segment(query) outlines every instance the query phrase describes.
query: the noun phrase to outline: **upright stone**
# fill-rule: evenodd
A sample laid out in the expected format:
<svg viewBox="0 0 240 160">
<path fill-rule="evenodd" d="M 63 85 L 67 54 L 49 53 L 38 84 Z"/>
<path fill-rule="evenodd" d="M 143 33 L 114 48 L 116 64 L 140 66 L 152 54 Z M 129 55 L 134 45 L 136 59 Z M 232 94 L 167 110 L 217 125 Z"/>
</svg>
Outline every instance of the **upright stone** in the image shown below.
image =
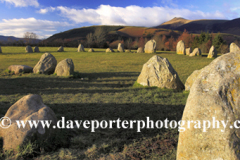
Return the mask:
<svg viewBox="0 0 240 160">
<path fill-rule="evenodd" d="M 191 57 L 196 56 L 200 56 L 201 54 L 201 50 L 199 48 L 195 48 L 191 54 L 189 56 Z"/>
<path fill-rule="evenodd" d="M 155 55 L 146 63 L 144 64 L 141 72 L 137 80 L 137 83 L 144 86 L 155 86 L 161 88 L 166 88 L 171 89 L 182 90 L 184 89 L 184 85 L 183 84 L 179 78 L 177 73 L 172 66 L 168 60 L 159 56 Z"/>
<path fill-rule="evenodd" d="M 40 52 L 38 46 L 35 46 L 34 48 L 34 52 Z"/>
<path fill-rule="evenodd" d="M 208 66 L 204 67 L 191 87 L 190 91 L 183 114 L 182 121 L 183 121 L 179 136 L 177 152 L 177 160 L 187 160 L 185 159 L 194 160 L 240 160 L 240 130 L 234 126 L 235 122 L 239 121 L 240 115 L 240 52 L 230 52 L 219 57 L 212 61 Z M 188 127 L 188 122 L 193 122 Z M 221 123 L 223 122 L 228 125 L 225 126 Z"/>
<path fill-rule="evenodd" d="M 0 45 L 0 53 L 2 53 L 2 50 Z"/>
<path fill-rule="evenodd" d="M 236 52 L 240 51 L 239 47 L 234 43 L 231 43 L 230 46 L 230 52 Z"/>
<path fill-rule="evenodd" d="M 144 51 L 143 47 L 139 47 L 137 51 L 137 53 L 144 53 Z"/>
<path fill-rule="evenodd" d="M 185 83 L 185 90 L 188 90 L 189 91 L 192 85 L 201 71 L 202 70 L 195 70 L 187 79 Z"/>
<path fill-rule="evenodd" d="M 40 95 L 27 95 L 22 98 L 15 103 L 10 107 L 4 117 L 8 117 L 10 119 L 4 119 L 2 120 L 5 126 L 9 126 L 11 119 L 11 124 L 9 128 L 1 129 L 0 131 L 0 135 L 3 139 L 3 149 L 6 150 L 16 150 L 27 142 L 29 141 L 34 142 L 43 142 L 48 140 L 53 133 L 54 131 L 52 126 L 57 124 L 57 119 L 54 112 L 49 107 L 44 104 Z M 15 122 L 18 121 L 24 121 L 22 122 L 30 121 L 34 121 L 32 120 L 39 121 L 51 121 L 51 126 L 50 124 L 49 128 L 45 126 L 45 128 L 40 122 L 37 127 L 30 127 L 29 123 L 26 123 L 25 127 L 23 128 L 24 127 L 19 128 L 17 123 Z"/>
<path fill-rule="evenodd" d="M 55 72 L 57 75 L 58 76 L 69 76 L 73 74 L 74 72 L 74 64 L 72 60 L 73 59 L 65 59 L 61 61 L 57 64 L 55 71 Z"/>
<path fill-rule="evenodd" d="M 25 51 L 28 53 L 33 53 L 32 47 L 28 45 L 27 47 L 26 45 Z"/>
<path fill-rule="evenodd" d="M 187 48 L 186 51 L 186 55 L 190 55 L 191 51 L 192 53 L 192 48 L 190 47 L 191 48 Z"/>
<path fill-rule="evenodd" d="M 84 52 L 85 50 L 84 51 L 84 46 L 81 44 L 79 44 L 78 48 L 78 52 Z"/>
<path fill-rule="evenodd" d="M 33 69 L 34 74 L 35 73 L 46 74 L 50 74 L 54 73 L 57 63 L 57 61 L 53 55 L 49 53 L 44 53 L 41 57 L 40 59 Z"/>
<path fill-rule="evenodd" d="M 177 54 L 181 54 L 186 55 L 185 46 L 184 42 L 185 41 L 181 40 L 177 43 L 176 50 Z"/>
<path fill-rule="evenodd" d="M 145 44 L 144 51 L 145 49 L 145 53 L 155 53 L 156 51 L 156 41 L 154 40 L 150 40 Z"/>
<path fill-rule="evenodd" d="M 61 46 L 60 46 L 57 51 L 58 52 L 63 52 L 64 50 L 65 49 Z"/>
<path fill-rule="evenodd" d="M 217 51 L 214 46 L 212 46 L 209 51 L 208 57 L 206 58 L 216 58 L 217 56 Z"/>
<path fill-rule="evenodd" d="M 120 52 L 124 52 L 124 45 L 122 43 L 118 43 L 118 48 L 116 49 Z"/>
</svg>

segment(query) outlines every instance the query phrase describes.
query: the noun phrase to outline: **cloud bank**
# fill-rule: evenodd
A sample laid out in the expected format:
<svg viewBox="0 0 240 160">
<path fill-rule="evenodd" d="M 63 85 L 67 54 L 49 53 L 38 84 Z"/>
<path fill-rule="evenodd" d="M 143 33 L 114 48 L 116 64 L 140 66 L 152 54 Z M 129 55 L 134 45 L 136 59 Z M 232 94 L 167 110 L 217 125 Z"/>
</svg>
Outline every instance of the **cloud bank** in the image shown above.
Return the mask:
<svg viewBox="0 0 240 160">
<path fill-rule="evenodd" d="M 1 30 L 0 31 L 0 35 L 10 36 L 23 37 L 23 34 L 26 32 L 33 32 L 40 36 L 38 37 L 41 38 L 46 38 L 46 35 L 50 33 L 48 32 L 52 32 L 56 31 L 56 28 L 61 27 L 70 26 L 70 24 L 66 22 L 51 21 L 45 20 L 41 20 L 33 18 L 28 18 L 26 19 L 22 18 L 20 19 L 3 19 L 1 23 L 0 21 L 0 26 Z"/>
<path fill-rule="evenodd" d="M 0 0 L 0 2 L 5 2 L 11 4 L 16 6 L 14 7 L 22 7 L 33 6 L 38 7 L 39 5 L 38 0 Z"/>
<path fill-rule="evenodd" d="M 224 19 L 226 18 L 224 14 L 218 11 L 212 12 L 203 12 L 199 10 L 194 10 L 184 9 L 165 7 L 142 7 L 134 5 L 129 6 L 125 7 L 115 7 L 108 5 L 101 5 L 96 9 L 77 9 L 61 6 L 56 7 L 56 10 L 60 11 L 60 15 L 69 19 L 77 23 L 87 23 L 99 25 L 126 25 L 141 26 L 145 26 L 149 27 L 158 25 L 171 19 L 175 17 L 182 17 L 188 19 Z"/>
</svg>

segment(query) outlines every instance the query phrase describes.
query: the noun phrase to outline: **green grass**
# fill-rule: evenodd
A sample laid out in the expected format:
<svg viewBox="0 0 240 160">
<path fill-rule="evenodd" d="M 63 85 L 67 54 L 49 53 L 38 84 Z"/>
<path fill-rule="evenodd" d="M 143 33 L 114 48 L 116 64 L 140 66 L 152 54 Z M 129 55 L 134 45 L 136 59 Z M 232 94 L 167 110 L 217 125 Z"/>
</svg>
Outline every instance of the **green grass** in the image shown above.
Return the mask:
<svg viewBox="0 0 240 160">
<path fill-rule="evenodd" d="M 188 92 L 177 92 L 173 90 L 161 89 L 154 87 L 143 87 L 139 86 L 135 83 L 144 63 L 155 54 L 119 53 L 105 53 L 105 49 L 93 49 L 97 52 L 90 53 L 86 52 L 76 52 L 78 48 L 65 48 L 65 52 L 56 52 L 57 47 L 40 47 L 40 53 L 25 54 L 24 47 L 2 47 L 3 52 L 0 56 L 0 117 L 3 117 L 10 106 L 25 95 L 30 94 L 37 94 L 41 95 L 45 104 L 53 109 L 58 119 L 64 117 L 68 120 L 113 120 L 120 118 L 123 120 L 145 120 L 147 116 L 152 120 L 180 120 L 182 115 L 188 94 Z M 30 158 L 39 159 L 132 159 L 136 158 L 145 159 L 160 159 L 164 160 L 175 159 L 178 136 L 178 129 L 143 129 L 141 133 L 136 132 L 136 128 L 132 129 L 97 129 L 95 133 L 91 133 L 90 129 L 84 129 L 58 130 L 56 139 L 52 140 L 53 146 L 47 147 Z M 34 66 L 44 52 L 49 52 L 55 56 L 58 62 L 66 58 L 72 58 L 74 63 L 78 78 L 72 78 L 58 77 L 54 75 L 26 74 L 14 75 L 4 72 L 11 64 L 22 64 L 34 67 Z M 156 54 L 162 57 L 166 57 L 175 69 L 183 83 L 194 70 L 200 69 L 210 63 L 214 59 L 208 59 L 205 57 L 190 57 L 182 55 L 177 55 L 173 52 L 157 52 Z M 4 158 L 8 158 L 10 154 L 5 154 L 1 151 L 0 157 Z M 24 158 L 27 154 L 19 153 L 18 156 Z"/>
</svg>

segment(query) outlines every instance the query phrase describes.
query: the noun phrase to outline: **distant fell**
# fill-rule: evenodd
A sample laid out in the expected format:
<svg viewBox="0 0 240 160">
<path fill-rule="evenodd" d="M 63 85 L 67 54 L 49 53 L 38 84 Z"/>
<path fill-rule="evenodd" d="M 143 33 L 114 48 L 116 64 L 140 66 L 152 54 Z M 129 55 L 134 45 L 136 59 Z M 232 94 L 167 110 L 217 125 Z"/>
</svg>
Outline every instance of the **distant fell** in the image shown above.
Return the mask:
<svg viewBox="0 0 240 160">
<path fill-rule="evenodd" d="M 187 23 L 191 22 L 191 20 L 188 20 L 181 17 L 176 17 L 174 18 L 169 21 L 165 22 L 158 26 L 155 27 L 157 28 L 161 28 L 170 29 L 174 29 L 183 25 Z"/>
<path fill-rule="evenodd" d="M 174 30 L 183 31 L 186 29 L 189 33 L 193 33 L 210 32 L 216 33 L 220 32 L 221 33 L 225 33 L 237 35 L 240 35 L 240 18 L 235 19 L 231 20 L 208 19 L 190 20 L 180 17 L 176 17 L 168 21 L 161 24 L 153 28 L 161 28 L 170 29 Z"/>
</svg>

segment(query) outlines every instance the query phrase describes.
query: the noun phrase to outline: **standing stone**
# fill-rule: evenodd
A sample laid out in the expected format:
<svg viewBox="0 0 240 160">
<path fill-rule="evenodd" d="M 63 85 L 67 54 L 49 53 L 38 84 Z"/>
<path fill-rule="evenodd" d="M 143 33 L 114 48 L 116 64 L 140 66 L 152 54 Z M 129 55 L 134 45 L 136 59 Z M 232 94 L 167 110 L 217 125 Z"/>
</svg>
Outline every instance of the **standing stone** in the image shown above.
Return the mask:
<svg viewBox="0 0 240 160">
<path fill-rule="evenodd" d="M 28 45 L 27 47 L 26 45 L 25 51 L 28 53 L 33 53 L 32 47 Z"/>
<path fill-rule="evenodd" d="M 187 79 L 185 83 L 185 90 L 188 91 L 189 91 L 193 83 L 194 82 L 201 71 L 202 70 L 195 70 Z"/>
<path fill-rule="evenodd" d="M 177 54 L 181 54 L 186 55 L 185 46 L 184 42 L 185 41 L 181 40 L 177 43 L 176 50 Z"/>
<path fill-rule="evenodd" d="M 94 52 L 94 48 L 93 50 L 92 48 L 87 51 L 89 52 Z"/>
<path fill-rule="evenodd" d="M 240 51 L 239 47 L 234 43 L 231 43 L 230 46 L 230 52 L 236 52 Z"/>
<path fill-rule="evenodd" d="M 190 55 L 191 51 L 192 53 L 192 48 L 190 47 L 191 48 L 187 48 L 186 51 L 186 55 Z"/>
<path fill-rule="evenodd" d="M 38 46 L 35 46 L 34 48 L 34 52 L 40 52 Z"/>
<path fill-rule="evenodd" d="M 204 67 L 191 87 L 190 91 L 184 111 L 182 119 L 186 123 L 181 126 L 182 130 L 179 136 L 177 152 L 177 160 L 187 160 L 185 159 L 194 160 L 240 160 L 240 129 L 233 127 L 234 122 L 240 118 L 240 52 L 230 52 L 219 57 L 212 61 L 208 66 Z M 203 124 L 204 122 L 208 123 L 208 120 L 211 124 L 204 132 Z M 193 121 L 189 128 L 187 122 L 187 121 Z M 227 123 L 226 127 L 223 127 L 222 122 Z M 219 123 L 219 127 L 218 127 L 217 120 Z M 200 125 L 196 125 L 200 122 Z M 215 125 L 214 129 L 213 123 Z"/>
<path fill-rule="evenodd" d="M 191 54 L 189 56 L 191 57 L 196 56 L 200 56 L 201 54 L 201 50 L 199 48 L 195 48 Z"/>
<path fill-rule="evenodd" d="M 214 46 L 212 46 L 209 51 L 208 57 L 206 58 L 216 58 L 217 56 L 217 51 Z"/>
<path fill-rule="evenodd" d="M 84 51 L 84 46 L 81 44 L 79 44 L 78 48 L 78 52 L 84 52 L 85 50 Z"/>
<path fill-rule="evenodd" d="M 0 45 L 0 53 L 2 53 L 2 50 Z"/>
<path fill-rule="evenodd" d="M 3 139 L 3 146 L 4 150 L 17 150 L 18 146 L 22 146 L 23 145 L 30 140 L 32 142 L 36 141 L 41 142 L 47 142 L 48 138 L 52 135 L 53 131 L 53 125 L 56 125 L 57 121 L 57 119 L 54 112 L 49 107 L 44 104 L 42 99 L 40 95 L 35 95 L 31 94 L 23 97 L 10 107 L 4 117 L 8 117 L 11 121 L 11 126 L 8 128 L 2 129 L 1 127 L 0 133 L 0 137 L 4 138 Z M 51 121 L 51 125 L 50 128 L 45 127 L 45 128 L 42 126 L 40 122 L 39 123 L 37 128 L 35 127 L 30 127 L 28 123 L 27 122 L 25 128 L 21 127 L 22 128 L 18 128 L 18 126 L 16 122 L 16 120 L 21 121 L 29 121 L 36 120 L 34 121 L 42 120 L 46 120 Z M 10 121 L 5 120 L 4 125 L 6 126 Z"/>
<path fill-rule="evenodd" d="M 58 52 L 63 52 L 64 50 L 65 49 L 61 46 L 60 46 L 57 51 Z"/>
<path fill-rule="evenodd" d="M 144 51 L 143 47 L 139 47 L 137 51 L 137 53 L 144 53 Z"/>
<path fill-rule="evenodd" d="M 55 71 L 55 72 L 57 75 L 58 76 L 69 76 L 73 74 L 74 72 L 74 64 L 72 60 L 73 59 L 65 59 L 61 61 L 57 64 Z"/>
<path fill-rule="evenodd" d="M 118 43 L 118 48 L 116 49 L 120 52 L 124 52 L 124 45 L 122 43 Z"/>
<path fill-rule="evenodd" d="M 49 53 L 44 53 L 41 57 L 40 59 L 33 69 L 34 74 L 35 73 L 46 74 L 50 74 L 54 73 L 57 63 L 57 61 L 53 55 Z"/>
<path fill-rule="evenodd" d="M 115 51 L 111 48 L 107 48 L 106 51 L 107 52 L 113 52 Z"/>
<path fill-rule="evenodd" d="M 183 84 L 180 80 L 177 73 L 172 66 L 168 60 L 159 56 L 155 55 L 146 63 L 144 64 L 141 72 L 137 80 L 137 83 L 144 86 L 156 86 L 160 88 L 166 88 L 171 89 L 182 90 L 184 89 L 184 85 Z"/>
<path fill-rule="evenodd" d="M 154 40 L 149 40 L 145 45 L 145 50 L 144 48 L 145 52 L 146 53 L 155 53 L 156 51 L 156 41 Z"/>
<path fill-rule="evenodd" d="M 23 65 L 10 65 L 8 68 L 9 71 L 14 72 L 14 74 L 25 73 L 29 73 L 33 72 L 33 68 L 29 66 Z"/>
</svg>

